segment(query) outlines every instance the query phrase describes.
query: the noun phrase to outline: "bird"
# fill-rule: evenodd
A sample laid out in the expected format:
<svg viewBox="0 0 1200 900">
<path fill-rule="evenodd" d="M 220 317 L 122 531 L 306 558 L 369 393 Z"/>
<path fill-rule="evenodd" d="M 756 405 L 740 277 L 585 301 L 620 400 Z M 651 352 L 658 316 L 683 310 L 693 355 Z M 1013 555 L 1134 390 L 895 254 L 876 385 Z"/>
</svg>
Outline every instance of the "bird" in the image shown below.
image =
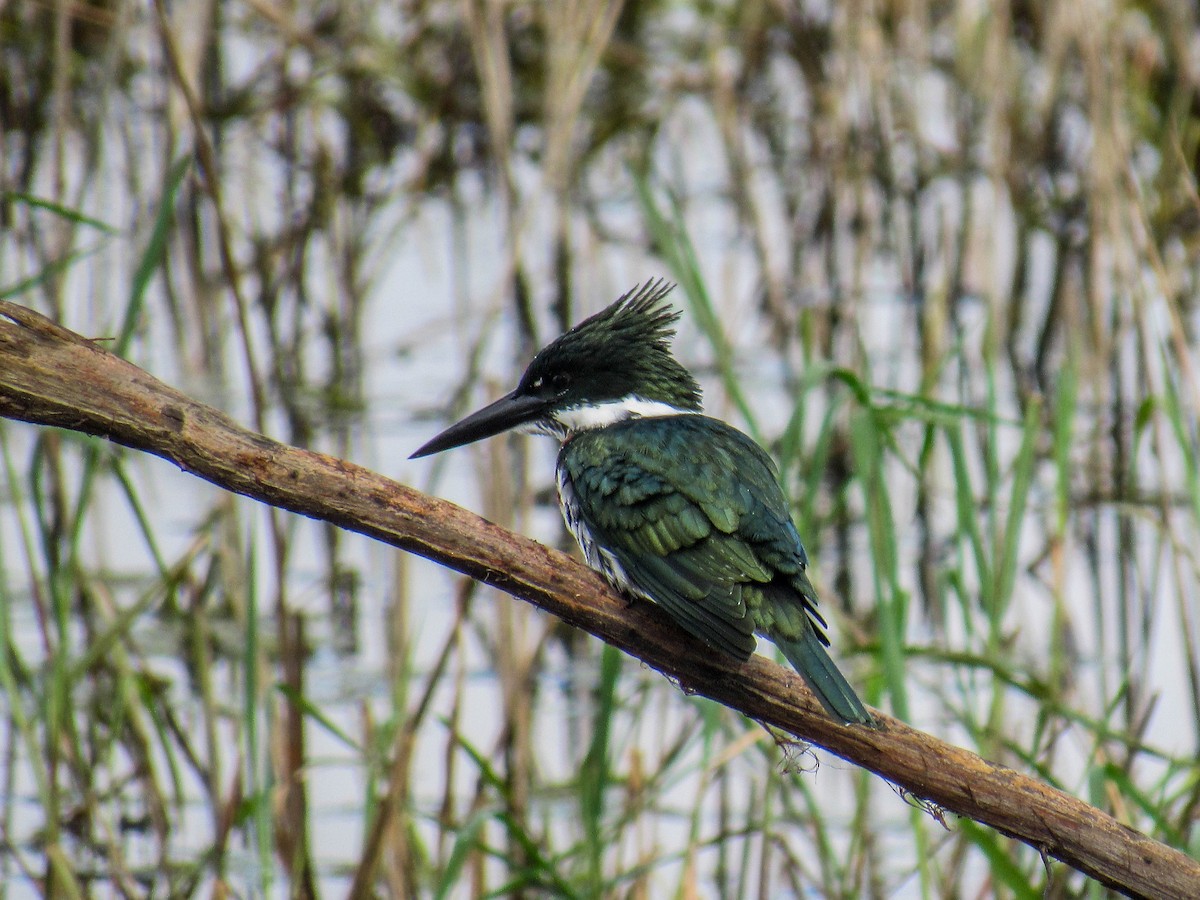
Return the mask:
<svg viewBox="0 0 1200 900">
<path fill-rule="evenodd" d="M 756 651 L 758 635 L 775 643 L 829 714 L 842 725 L 879 726 L 832 660 L 816 591 L 807 574 L 809 562 L 771 458 L 753 439 L 727 423 L 703 414 L 701 385 L 670 351 L 680 313 L 665 300 L 674 285 L 659 279 L 646 281 L 537 351 L 514 390 L 445 429 L 411 454 L 414 460 L 512 430 L 552 436 L 560 441 L 555 475 L 561 511 L 589 566 L 626 597 L 652 601 L 701 643 L 744 663 Z"/>
</svg>

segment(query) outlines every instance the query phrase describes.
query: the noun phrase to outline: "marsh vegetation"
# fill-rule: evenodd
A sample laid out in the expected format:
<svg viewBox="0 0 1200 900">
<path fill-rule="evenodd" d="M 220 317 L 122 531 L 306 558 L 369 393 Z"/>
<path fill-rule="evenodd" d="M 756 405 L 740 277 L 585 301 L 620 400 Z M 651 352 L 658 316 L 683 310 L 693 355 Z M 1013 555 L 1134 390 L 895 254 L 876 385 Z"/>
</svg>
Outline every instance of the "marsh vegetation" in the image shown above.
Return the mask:
<svg viewBox="0 0 1200 900">
<path fill-rule="evenodd" d="M 1200 259 L 1200 20 L 1184 0 L 1110 4 L 542 3 L 114 3 L 0 6 L 0 296 L 30 305 L 276 439 L 353 460 L 470 506 L 496 522 L 570 548 L 553 499 L 553 446 L 537 439 L 494 440 L 443 460 L 405 461 L 442 424 L 510 386 L 537 346 L 647 277 L 671 277 L 685 315 L 677 354 L 703 378 L 708 408 L 773 449 L 810 554 L 843 669 L 867 701 L 923 729 L 1049 781 L 1194 856 L 1200 792 L 1200 504 L 1196 281 Z M 365 896 L 1059 897 L 1099 895 L 1097 885 L 974 823 L 931 816 L 864 771 L 789 743 L 504 595 L 358 537 L 229 496 L 158 461 L 76 434 L 0 422 L 0 893 L 4 896 L 341 896 L 357 881 Z"/>
</svg>

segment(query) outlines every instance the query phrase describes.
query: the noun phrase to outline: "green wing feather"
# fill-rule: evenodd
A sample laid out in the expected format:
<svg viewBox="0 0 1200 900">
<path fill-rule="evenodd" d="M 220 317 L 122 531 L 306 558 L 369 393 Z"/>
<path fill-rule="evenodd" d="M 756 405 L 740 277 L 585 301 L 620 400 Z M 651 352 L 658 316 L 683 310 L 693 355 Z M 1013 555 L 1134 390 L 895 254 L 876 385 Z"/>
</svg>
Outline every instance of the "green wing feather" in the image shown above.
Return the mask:
<svg viewBox="0 0 1200 900">
<path fill-rule="evenodd" d="M 695 414 L 661 418 L 632 419 L 605 429 L 578 433 L 565 443 L 558 462 L 575 495 L 578 512 L 594 540 L 617 559 L 634 589 L 663 606 L 685 629 L 708 644 L 744 660 L 754 652 L 756 632 L 776 641 L 833 715 L 844 721 L 871 722 L 870 717 L 823 649 L 828 645 L 814 590 L 806 574 L 807 558 L 769 456 L 747 436 L 720 421 Z"/>
</svg>

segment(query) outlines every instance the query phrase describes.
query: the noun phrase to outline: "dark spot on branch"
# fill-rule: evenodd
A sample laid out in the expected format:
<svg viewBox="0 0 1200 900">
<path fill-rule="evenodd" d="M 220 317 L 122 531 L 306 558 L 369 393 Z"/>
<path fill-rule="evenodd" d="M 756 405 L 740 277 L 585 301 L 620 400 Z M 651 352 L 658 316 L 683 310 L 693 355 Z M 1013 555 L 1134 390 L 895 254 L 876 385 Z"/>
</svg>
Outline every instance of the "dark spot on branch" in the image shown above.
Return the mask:
<svg viewBox="0 0 1200 900">
<path fill-rule="evenodd" d="M 162 412 L 163 418 L 168 428 L 173 432 L 178 434 L 182 432 L 185 424 L 185 413 L 180 407 L 173 405 L 163 407 Z"/>
</svg>

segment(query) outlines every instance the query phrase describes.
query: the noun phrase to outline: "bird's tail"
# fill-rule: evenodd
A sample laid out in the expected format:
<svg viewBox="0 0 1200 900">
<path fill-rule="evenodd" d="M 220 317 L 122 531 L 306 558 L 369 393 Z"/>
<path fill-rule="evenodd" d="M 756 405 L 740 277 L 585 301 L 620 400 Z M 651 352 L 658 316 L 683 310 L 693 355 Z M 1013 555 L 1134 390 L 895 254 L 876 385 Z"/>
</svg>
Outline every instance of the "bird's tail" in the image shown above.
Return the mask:
<svg viewBox="0 0 1200 900">
<path fill-rule="evenodd" d="M 830 715 L 844 724 L 857 724 L 875 728 L 880 725 L 868 711 L 832 660 L 813 629 L 809 627 L 803 630 L 803 636 L 797 639 L 788 639 L 772 636 L 773 640 L 803 679 Z"/>
</svg>

